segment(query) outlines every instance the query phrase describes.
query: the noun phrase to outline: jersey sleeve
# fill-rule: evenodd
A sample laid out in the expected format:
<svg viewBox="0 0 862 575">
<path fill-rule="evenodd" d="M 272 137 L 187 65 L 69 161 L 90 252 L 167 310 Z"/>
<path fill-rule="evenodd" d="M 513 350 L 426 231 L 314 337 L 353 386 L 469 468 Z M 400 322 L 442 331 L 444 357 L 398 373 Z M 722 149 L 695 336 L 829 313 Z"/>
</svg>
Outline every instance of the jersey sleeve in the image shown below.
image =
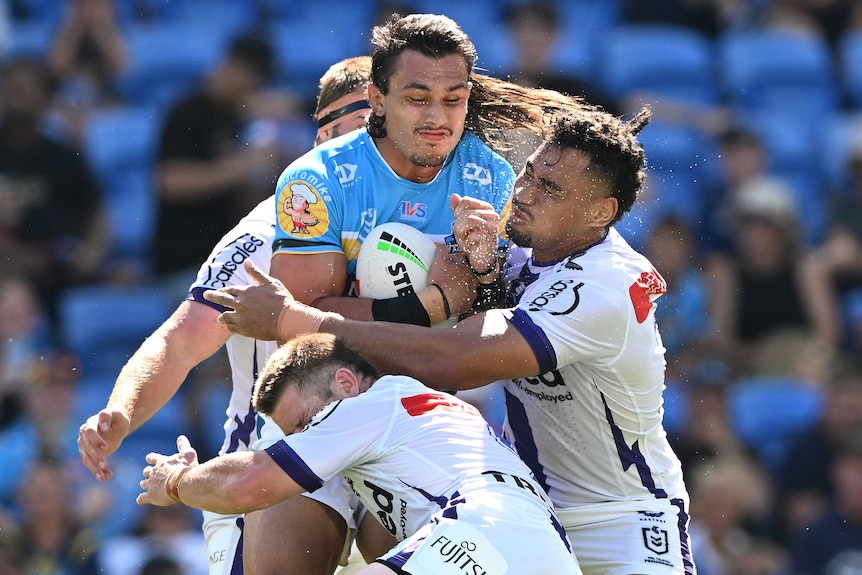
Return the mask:
<svg viewBox="0 0 862 575">
<path fill-rule="evenodd" d="M 613 289 L 588 278 L 551 274 L 547 274 L 528 289 L 516 307 L 501 312 L 527 341 L 533 350 L 543 373 L 574 362 L 614 357 L 618 352 L 626 333 L 629 316 L 625 309 L 626 301 L 614 293 Z"/>
<path fill-rule="evenodd" d="M 272 253 L 306 253 L 343 252 L 341 237 L 345 198 L 340 186 L 336 168 L 330 174 L 325 155 L 314 149 L 292 163 L 283 173 L 277 182 L 275 198 L 276 230 Z"/>
<path fill-rule="evenodd" d="M 319 489 L 326 481 L 342 471 L 375 457 L 382 441 L 389 429 L 394 411 L 393 402 L 367 393 L 356 397 L 331 403 L 313 418 L 311 422 L 302 432 L 290 435 L 266 449 L 271 458 L 295 481 L 309 492 Z"/>
</svg>

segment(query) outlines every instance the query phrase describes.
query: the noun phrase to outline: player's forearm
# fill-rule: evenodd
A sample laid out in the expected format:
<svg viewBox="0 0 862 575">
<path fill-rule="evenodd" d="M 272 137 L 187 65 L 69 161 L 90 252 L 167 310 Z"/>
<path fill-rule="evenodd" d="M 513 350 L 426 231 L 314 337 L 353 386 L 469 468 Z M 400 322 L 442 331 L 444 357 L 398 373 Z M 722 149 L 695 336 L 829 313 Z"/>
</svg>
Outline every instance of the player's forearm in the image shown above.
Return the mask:
<svg viewBox="0 0 862 575">
<path fill-rule="evenodd" d="M 303 490 L 279 469 L 272 466 L 269 473 L 261 472 L 260 459 L 270 456 L 260 452 L 238 452 L 210 460 L 193 468 L 182 477 L 177 486 L 177 492 L 181 502 L 187 506 L 222 514 L 230 514 L 251 512 L 269 507 L 292 496 L 299 495 Z"/>
</svg>

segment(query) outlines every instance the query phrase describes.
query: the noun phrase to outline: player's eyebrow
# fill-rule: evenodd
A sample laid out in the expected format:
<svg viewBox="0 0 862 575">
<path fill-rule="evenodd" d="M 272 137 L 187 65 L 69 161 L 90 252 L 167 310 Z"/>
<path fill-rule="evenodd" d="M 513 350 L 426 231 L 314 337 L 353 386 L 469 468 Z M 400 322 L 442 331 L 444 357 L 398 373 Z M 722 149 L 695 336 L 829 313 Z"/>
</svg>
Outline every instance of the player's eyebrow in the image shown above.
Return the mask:
<svg viewBox="0 0 862 575">
<path fill-rule="evenodd" d="M 420 82 L 409 82 L 403 86 L 404 90 L 414 89 L 431 92 L 432 91 L 429 86 Z M 468 82 L 460 82 L 447 88 L 446 91 L 453 92 L 469 88 Z"/>
<path fill-rule="evenodd" d="M 538 179 L 542 184 L 555 191 L 560 192 L 565 192 L 564 188 L 551 179 L 544 177 L 539 176 Z M 534 174 L 535 174 L 534 167 L 534 163 L 528 160 L 525 165 L 526 170 Z"/>
</svg>

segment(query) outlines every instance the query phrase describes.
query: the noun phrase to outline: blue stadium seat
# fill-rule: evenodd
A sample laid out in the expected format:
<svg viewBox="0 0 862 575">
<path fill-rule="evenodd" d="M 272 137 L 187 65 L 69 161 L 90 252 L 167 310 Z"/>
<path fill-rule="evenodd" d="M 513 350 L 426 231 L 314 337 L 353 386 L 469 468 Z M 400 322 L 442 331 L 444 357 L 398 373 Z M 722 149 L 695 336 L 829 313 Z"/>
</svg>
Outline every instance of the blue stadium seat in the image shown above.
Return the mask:
<svg viewBox="0 0 862 575">
<path fill-rule="evenodd" d="M 798 432 L 815 423 L 820 415 L 824 397 L 818 389 L 795 380 L 772 378 L 751 378 L 737 381 L 729 391 L 728 402 L 731 424 L 740 439 L 756 453 L 769 472 L 777 474 L 793 436 Z"/>
<path fill-rule="evenodd" d="M 160 290 L 145 287 L 125 288 L 102 285 L 94 285 L 73 288 L 61 294 L 58 306 L 61 335 L 64 343 L 82 362 L 83 377 L 115 377 L 127 360 L 148 335 L 166 319 L 173 310 L 174 304 Z"/>
<path fill-rule="evenodd" d="M 161 121 L 161 111 L 143 107 L 124 107 L 94 110 L 89 119 L 84 134 L 84 147 L 86 155 L 100 183 L 113 236 L 113 250 L 116 255 L 137 258 L 145 266 L 149 258 L 151 242 L 155 227 L 156 196 L 153 181 L 153 171 Z"/>
<path fill-rule="evenodd" d="M 778 112 L 795 119 L 815 123 L 838 108 L 838 91 L 830 51 L 824 40 L 814 36 L 776 30 L 761 29 L 726 33 L 719 41 L 718 71 L 722 85 L 729 102 L 745 114 L 766 111 Z"/>
<path fill-rule="evenodd" d="M 202 25 L 193 26 L 186 22 L 167 22 L 163 23 L 137 24 L 129 27 L 126 33 L 129 60 L 126 70 L 116 79 L 116 88 L 122 98 L 131 105 L 156 107 L 164 109 L 176 99 L 197 86 L 208 72 L 214 69 L 224 55 L 228 40 L 220 30 Z"/>
<path fill-rule="evenodd" d="M 597 77 L 604 90 L 612 97 L 619 99 L 637 93 L 644 93 L 664 99 L 669 99 L 691 104 L 714 105 L 719 98 L 714 71 L 714 46 L 710 39 L 692 30 L 678 26 L 659 24 L 631 24 L 614 27 L 600 41 L 597 70 Z"/>
<path fill-rule="evenodd" d="M 816 144 L 817 161 L 823 173 L 824 182 L 832 193 L 847 190 L 850 183 L 848 168 L 848 163 L 852 138 L 862 141 L 862 110 L 851 112 L 842 112 L 832 115 L 824 121 L 819 132 Z"/>
<path fill-rule="evenodd" d="M 316 96 L 320 76 L 333 64 L 345 58 L 368 54 L 370 49 L 367 43 L 368 28 L 361 26 L 355 22 L 346 27 L 338 27 L 328 20 L 319 17 L 306 19 L 294 19 L 274 22 L 269 29 L 270 42 L 275 54 L 277 82 L 311 98 Z"/>
<path fill-rule="evenodd" d="M 24 56 L 42 58 L 46 57 L 50 49 L 57 26 L 52 20 L 36 20 L 31 22 L 11 22 L 9 29 L 9 33 L 5 49 L 0 54 L 5 59 Z"/>
</svg>

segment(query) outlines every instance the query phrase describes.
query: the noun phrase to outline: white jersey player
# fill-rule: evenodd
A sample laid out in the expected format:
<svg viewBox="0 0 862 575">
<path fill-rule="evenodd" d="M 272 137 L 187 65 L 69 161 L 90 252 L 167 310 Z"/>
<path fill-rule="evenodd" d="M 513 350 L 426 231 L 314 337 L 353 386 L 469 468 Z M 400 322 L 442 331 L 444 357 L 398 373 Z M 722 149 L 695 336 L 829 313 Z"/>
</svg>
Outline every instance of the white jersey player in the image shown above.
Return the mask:
<svg viewBox="0 0 862 575">
<path fill-rule="evenodd" d="M 585 575 L 693 575 L 696 571 L 688 536 L 689 502 L 678 459 L 670 448 L 662 423 L 665 351 L 654 319 L 655 300 L 665 291 L 665 282 L 645 257 L 634 251 L 613 227 L 631 207 L 643 182 L 645 157 L 635 135 L 650 119 L 646 110 L 628 123 L 599 111 L 559 115 L 550 123 L 548 133 L 517 179 L 505 225 L 506 236 L 514 244 L 501 271 L 495 251 L 499 221 L 491 205 L 471 198 L 452 197 L 455 239 L 465 250 L 477 277 L 486 310 L 466 318 L 446 332 L 412 326 L 354 321 L 299 304 L 284 287 L 252 269 L 263 289 L 213 291 L 209 297 L 233 309 L 220 318 L 234 333 L 269 333 L 273 326 L 259 325 L 260 319 L 277 314 L 277 337 L 284 340 L 298 333 L 297 328 L 333 333 L 372 360 L 381 371 L 419 376 L 438 389 L 469 389 L 502 380 L 506 398 L 505 434 L 551 497 Z"/>
<path fill-rule="evenodd" d="M 312 334 L 288 342 L 271 357 L 258 382 L 253 403 L 260 412 L 269 414 L 289 435 L 260 453 L 226 455 L 197 466 L 188 440 L 178 440 L 179 454 L 172 456 L 149 455 L 138 503 L 170 504 L 177 500 L 191 506 L 222 512 L 239 508 L 254 509 L 306 491 L 314 491 L 340 473 L 379 522 L 401 543 L 377 560 L 388 569 L 373 564 L 368 573 L 393 572 L 415 574 L 465 573 L 580 574 L 551 503 L 526 466 L 471 405 L 404 376 L 379 376 L 373 367 L 330 334 Z"/>
</svg>

